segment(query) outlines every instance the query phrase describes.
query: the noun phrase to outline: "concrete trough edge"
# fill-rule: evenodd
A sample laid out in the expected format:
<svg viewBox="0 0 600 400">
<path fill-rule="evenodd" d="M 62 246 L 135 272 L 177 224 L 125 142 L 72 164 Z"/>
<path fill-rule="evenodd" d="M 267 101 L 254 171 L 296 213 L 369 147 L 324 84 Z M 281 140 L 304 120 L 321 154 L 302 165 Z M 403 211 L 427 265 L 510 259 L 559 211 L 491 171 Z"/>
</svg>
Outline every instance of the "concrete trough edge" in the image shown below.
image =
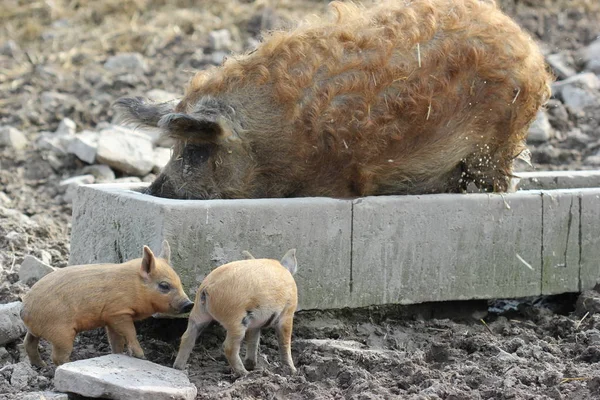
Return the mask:
<svg viewBox="0 0 600 400">
<path fill-rule="evenodd" d="M 523 190 L 507 194 L 437 194 L 417 196 L 379 196 L 342 200 L 326 198 L 268 199 L 188 201 L 152 198 L 136 191 L 148 184 L 89 184 L 80 187 L 74 202 L 70 264 L 119 261 L 139 256 L 143 243 L 157 249 L 163 238 L 168 238 L 174 249 L 174 262 L 188 293 L 192 294 L 207 273 L 219 264 L 241 258 L 241 251 L 248 250 L 258 257 L 278 258 L 296 241 L 304 244 L 305 249 L 299 249 L 300 270 L 297 278 L 301 309 L 324 309 L 378 305 L 394 303 L 407 304 L 436 301 L 520 297 L 581 291 L 593 287 L 600 279 L 600 187 L 547 190 Z M 185 247 L 197 243 L 202 251 L 186 258 L 180 224 L 201 211 L 196 223 L 185 227 L 190 237 Z M 395 203 L 404 204 L 395 213 L 380 212 Z M 426 219 L 438 219 L 429 229 L 423 225 Z M 285 209 L 272 218 L 267 210 Z M 310 233 L 294 231 L 294 227 L 302 225 Z M 386 207 L 365 207 L 370 203 L 376 204 L 384 202 Z M 320 209 L 317 220 L 306 222 Z M 318 231 L 327 230 L 327 236 L 318 237 Z M 219 210 L 227 211 L 219 223 Z M 514 245 L 507 240 L 512 237 L 518 239 Z M 368 228 L 374 231 L 360 236 Z M 428 249 L 425 242 L 436 246 Z M 411 213 L 419 216 L 412 221 Z M 369 251 L 369 257 L 359 257 Z M 302 212 L 301 219 L 293 219 Z M 469 238 L 469 230 L 476 236 Z"/>
</svg>

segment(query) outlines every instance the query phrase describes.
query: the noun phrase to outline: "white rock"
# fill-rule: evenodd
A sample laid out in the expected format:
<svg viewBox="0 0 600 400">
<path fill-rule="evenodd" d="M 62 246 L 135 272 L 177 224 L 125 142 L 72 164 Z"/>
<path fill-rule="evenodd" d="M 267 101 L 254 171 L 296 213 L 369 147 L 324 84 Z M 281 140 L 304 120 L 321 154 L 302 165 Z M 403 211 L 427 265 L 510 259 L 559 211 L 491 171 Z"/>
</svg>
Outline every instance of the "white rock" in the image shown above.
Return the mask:
<svg viewBox="0 0 600 400">
<path fill-rule="evenodd" d="M 101 164 L 86 166 L 82 171 L 83 174 L 90 174 L 95 177 L 97 182 L 112 182 L 115 178 L 115 174 L 111 168 L 107 165 Z"/>
<path fill-rule="evenodd" d="M 600 152 L 599 152 L 595 155 L 590 156 L 586 157 L 583 161 L 583 164 L 593 166 L 600 166 Z"/>
<path fill-rule="evenodd" d="M 25 400 L 68 400 L 68 394 L 64 393 L 52 392 L 46 391 L 44 392 L 31 392 L 24 395 L 22 399 Z"/>
<path fill-rule="evenodd" d="M 24 362 L 20 362 L 13 365 L 13 368 L 10 380 L 11 385 L 17 389 L 25 389 L 28 385 L 29 379 L 30 379 L 38 375 L 31 367 L 28 363 Z"/>
<path fill-rule="evenodd" d="M 36 282 L 43 277 L 56 269 L 54 268 L 35 257 L 31 255 L 27 255 L 24 259 L 19 270 L 19 280 L 24 283 L 29 283 L 32 279 Z"/>
<path fill-rule="evenodd" d="M 210 57 L 211 61 L 212 64 L 216 65 L 220 65 L 224 60 L 228 53 L 224 51 L 216 51 L 212 53 Z"/>
<path fill-rule="evenodd" d="M 586 107 L 598 105 L 600 102 L 600 96 L 594 93 L 590 90 L 571 86 L 567 86 L 562 89 L 562 96 L 564 104 L 572 109 L 576 111 L 581 111 Z"/>
<path fill-rule="evenodd" d="M 600 89 L 600 79 L 595 74 L 590 72 L 581 73 L 561 81 L 558 81 L 552 84 L 552 91 L 553 95 L 560 95 L 566 87 L 572 87 L 585 88 L 589 89 L 594 90 Z"/>
<path fill-rule="evenodd" d="M 3 205 L 9 205 L 12 201 L 4 192 L 0 191 L 0 204 Z"/>
<path fill-rule="evenodd" d="M 39 255 L 39 259 L 45 264 L 51 264 L 52 260 L 52 256 L 51 253 L 45 250 L 40 250 L 38 251 Z"/>
<path fill-rule="evenodd" d="M 123 177 L 121 178 L 116 179 L 112 182 L 117 183 L 139 183 L 143 181 L 138 177 Z"/>
<path fill-rule="evenodd" d="M 529 129 L 527 140 L 529 142 L 544 142 L 550 139 L 553 135 L 553 131 L 548 119 L 547 115 L 544 110 L 540 110 L 537 114 L 536 118 L 532 124 Z"/>
<path fill-rule="evenodd" d="M 140 176 L 145 175 L 151 171 L 154 166 L 154 155 L 152 143 L 148 137 L 128 129 L 114 127 L 100 132 L 96 158 L 98 162 L 106 164 L 125 173 Z"/>
<path fill-rule="evenodd" d="M 7 233 L 5 237 L 8 242 L 11 243 L 16 246 L 20 247 L 25 246 L 27 241 L 25 235 L 15 231 L 10 231 L 12 232 Z"/>
<path fill-rule="evenodd" d="M 74 135 L 66 134 L 58 135 L 54 133 L 50 132 L 41 132 L 40 136 L 36 139 L 36 144 L 38 148 L 50 150 L 56 153 L 61 154 L 67 154 L 67 149 L 74 138 Z"/>
<path fill-rule="evenodd" d="M 104 68 L 115 71 L 140 71 L 144 72 L 148 70 L 148 67 L 142 55 L 138 53 L 122 53 L 115 55 L 108 58 L 104 65 Z"/>
<path fill-rule="evenodd" d="M 576 71 L 572 67 L 568 65 L 563 55 L 559 53 L 547 55 L 546 59 L 548 63 L 552 68 L 557 75 L 559 79 L 564 79 L 576 75 Z"/>
<path fill-rule="evenodd" d="M 76 131 L 76 123 L 72 120 L 68 118 L 64 118 L 59 124 L 58 128 L 55 132 L 55 134 L 60 135 L 74 135 Z"/>
<path fill-rule="evenodd" d="M 25 135 L 19 130 L 13 127 L 9 126 L 2 126 L 0 129 L 0 147 L 9 147 L 17 150 L 21 150 L 28 146 L 29 142 Z"/>
<path fill-rule="evenodd" d="M 586 63 L 585 68 L 597 74 L 600 74 L 600 36 L 599 38 L 586 47 L 583 51 L 583 57 Z"/>
<path fill-rule="evenodd" d="M 88 175 L 84 175 L 72 177 L 64 180 L 59 183 L 59 188 L 65 190 L 64 199 L 67 202 L 72 202 L 76 194 L 77 190 L 79 186 L 87 184 L 91 184 L 95 182 L 95 177 L 89 173 Z"/>
<path fill-rule="evenodd" d="M 66 363 L 56 369 L 54 381 L 55 388 L 59 391 L 74 393 L 89 397 L 101 397 L 124 400 L 194 400 L 198 391 L 183 372 L 147 361 L 119 354 L 111 354 L 105 356 Z"/>
<path fill-rule="evenodd" d="M 56 108 L 65 104 L 72 104 L 77 100 L 73 96 L 53 91 L 46 91 L 41 94 L 39 98 L 41 105 L 46 109 L 51 110 Z"/>
<path fill-rule="evenodd" d="M 67 149 L 68 152 L 75 155 L 81 160 L 89 164 L 93 164 L 95 161 L 97 151 L 99 135 L 97 132 L 89 131 L 84 131 L 77 135 L 76 135 L 70 143 Z"/>
<path fill-rule="evenodd" d="M 231 34 L 229 30 L 225 29 L 218 30 L 214 30 L 209 33 L 209 47 L 213 50 L 229 50 L 232 45 Z"/>
<path fill-rule="evenodd" d="M 26 333 L 26 328 L 20 316 L 20 312 L 22 307 L 22 302 L 11 302 L 13 303 L 0 304 L 0 345 L 13 342 L 18 339 Z"/>
<path fill-rule="evenodd" d="M 159 147 L 154 149 L 154 166 L 152 172 L 159 174 L 164 167 L 169 161 L 171 156 L 171 150 L 167 148 Z"/>
<path fill-rule="evenodd" d="M 152 89 L 146 93 L 146 95 L 151 101 L 161 103 L 167 102 L 178 99 L 181 96 L 159 89 Z"/>
<path fill-rule="evenodd" d="M 15 209 L 0 207 L 0 215 L 4 217 L 10 218 L 17 221 L 19 224 L 34 227 L 38 224 L 29 217 L 19 211 Z M 24 246 L 26 241 L 23 235 L 13 231 L 6 235 L 7 240 L 11 241 L 15 241 L 22 242 Z"/>
</svg>

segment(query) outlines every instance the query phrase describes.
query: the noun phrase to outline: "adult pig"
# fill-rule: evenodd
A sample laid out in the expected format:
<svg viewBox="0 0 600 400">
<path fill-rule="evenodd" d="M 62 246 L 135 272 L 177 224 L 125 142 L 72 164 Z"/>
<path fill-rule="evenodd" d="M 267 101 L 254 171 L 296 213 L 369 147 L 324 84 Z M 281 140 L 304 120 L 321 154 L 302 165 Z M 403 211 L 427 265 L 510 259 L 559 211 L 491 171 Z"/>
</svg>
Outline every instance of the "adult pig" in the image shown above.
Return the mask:
<svg viewBox="0 0 600 400">
<path fill-rule="evenodd" d="M 392 194 L 410 194 L 463 191 L 471 181 L 481 190 L 503 192 L 508 189 L 514 160 L 525 148 L 526 133 L 538 110 L 549 99 L 551 78 L 542 55 L 532 38 L 491 1 L 469 0 L 418 0 L 382 2 L 368 9 L 333 1 L 335 19 L 315 19 L 289 31 L 271 32 L 255 51 L 226 60 L 223 65 L 197 73 L 189 84 L 184 97 L 176 104 L 151 104 L 140 98 L 122 98 L 115 103 L 125 121 L 158 128 L 175 142 L 171 160 L 146 192 L 159 197 L 196 199 L 321 196 L 344 197 Z"/>
</svg>

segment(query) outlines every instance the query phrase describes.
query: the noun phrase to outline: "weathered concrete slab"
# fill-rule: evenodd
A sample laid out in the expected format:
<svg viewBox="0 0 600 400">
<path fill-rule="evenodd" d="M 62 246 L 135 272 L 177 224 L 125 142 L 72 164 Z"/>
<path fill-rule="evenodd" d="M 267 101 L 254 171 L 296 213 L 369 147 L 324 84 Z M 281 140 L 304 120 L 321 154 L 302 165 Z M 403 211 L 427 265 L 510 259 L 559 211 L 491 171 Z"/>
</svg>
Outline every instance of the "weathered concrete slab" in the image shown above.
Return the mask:
<svg viewBox="0 0 600 400">
<path fill-rule="evenodd" d="M 515 297 L 535 295 L 541 292 L 541 250 L 542 206 L 540 193 L 516 193 L 509 196 L 481 194 L 372 197 L 356 200 L 354 208 L 352 273 L 352 304 L 358 306 L 391 303 L 409 304 L 430 301 L 481 299 L 500 297 Z"/>
<path fill-rule="evenodd" d="M 543 259 L 542 294 L 555 294 L 579 291 L 580 249 L 580 198 L 581 190 L 573 189 L 571 190 L 556 190 L 542 192 L 543 210 L 542 230 L 543 238 Z"/>
<path fill-rule="evenodd" d="M 71 362 L 59 366 L 56 370 L 54 380 L 55 387 L 58 391 L 78 394 L 83 396 L 97 398 L 99 397 L 118 400 L 194 400 L 198 390 L 188 379 L 184 372 L 180 371 L 147 361 L 120 354 L 111 354 L 105 356 Z"/>
<path fill-rule="evenodd" d="M 581 190 L 581 223 L 580 227 L 581 235 L 580 243 L 581 249 L 581 261 L 580 278 L 582 291 L 591 289 L 598 283 L 600 283 L 600 189 L 590 189 L 588 190 Z"/>
<path fill-rule="evenodd" d="M 186 201 L 155 198 L 130 190 L 123 190 L 124 185 L 96 185 L 82 188 L 74 204 L 70 265 L 98 262 L 117 262 L 140 256 L 143 243 L 158 249 L 163 239 L 167 239 L 171 246 L 173 263 L 181 277 L 185 288 L 191 295 L 210 271 L 220 265 L 243 258 L 241 252 L 246 249 L 258 258 L 281 258 L 289 248 L 297 248 L 298 272 L 295 278 L 299 289 L 299 309 L 323 307 L 324 303 L 333 308 L 349 306 L 351 221 L 352 201 L 321 198 Z"/>
<path fill-rule="evenodd" d="M 501 195 L 493 194 L 460 194 L 409 196 L 384 196 L 350 200 L 319 198 L 195 201 L 162 199 L 141 194 L 139 190 L 147 183 L 92 185 L 79 188 L 74 204 L 70 264 L 117 262 L 140 256 L 143 243 L 158 251 L 163 238 L 171 243 L 173 262 L 189 295 L 193 296 L 200 282 L 214 268 L 224 263 L 243 258 L 242 251 L 247 249 L 256 257 L 280 258 L 289 248 L 296 247 L 300 267 L 296 276 L 299 289 L 300 309 L 354 307 L 376 304 L 529 296 L 541 294 L 572 292 L 593 287 L 600 278 L 600 189 L 534 190 Z"/>
<path fill-rule="evenodd" d="M 518 190 L 546 190 L 563 189 L 600 187 L 600 170 L 586 170 L 584 171 L 546 171 L 524 172 L 515 173 L 520 179 L 518 186 Z"/>
<path fill-rule="evenodd" d="M 140 193 L 136 191 L 148 185 L 144 183 L 136 184 L 124 183 L 122 184 L 104 184 L 89 186 L 80 186 L 73 204 L 73 210 L 71 242 L 69 264 L 73 265 L 108 262 L 115 263 L 142 256 L 142 246 L 146 244 L 153 249 L 159 250 L 162 242 L 161 237 L 164 216 L 159 205 L 153 202 L 144 201 Z"/>
</svg>

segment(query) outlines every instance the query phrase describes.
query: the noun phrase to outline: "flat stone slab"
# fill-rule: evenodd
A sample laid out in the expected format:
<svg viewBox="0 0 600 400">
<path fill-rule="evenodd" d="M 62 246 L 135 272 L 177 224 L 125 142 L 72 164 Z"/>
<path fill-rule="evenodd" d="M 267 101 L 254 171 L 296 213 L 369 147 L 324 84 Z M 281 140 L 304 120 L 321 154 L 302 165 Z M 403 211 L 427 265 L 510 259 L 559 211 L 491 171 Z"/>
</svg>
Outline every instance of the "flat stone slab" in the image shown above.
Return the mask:
<svg viewBox="0 0 600 400">
<path fill-rule="evenodd" d="M 243 258 L 242 251 L 247 250 L 256 257 L 279 258 L 290 248 L 297 248 L 299 309 L 327 309 L 388 304 L 411 304 L 434 301 L 503 298 L 574 292 L 589 289 L 600 281 L 600 188 L 583 188 L 548 190 L 523 190 L 507 194 L 440 194 L 416 196 L 377 196 L 355 199 L 309 198 L 226 200 L 176 200 L 153 197 L 140 193 L 147 183 L 80 186 L 74 202 L 70 265 L 102 262 L 121 262 L 141 255 L 142 244 L 158 250 L 163 239 L 170 240 L 173 265 L 180 275 L 186 292 L 192 297 L 204 277 L 217 266 Z"/>
<path fill-rule="evenodd" d="M 111 354 L 104 356 L 71 362 L 62 365 L 55 370 L 54 384 L 57 391 L 75 393 L 83 396 L 97 398 L 99 397 L 118 400 L 194 400 L 198 389 L 191 383 L 183 372 L 147 361 L 120 354 Z"/>
</svg>

